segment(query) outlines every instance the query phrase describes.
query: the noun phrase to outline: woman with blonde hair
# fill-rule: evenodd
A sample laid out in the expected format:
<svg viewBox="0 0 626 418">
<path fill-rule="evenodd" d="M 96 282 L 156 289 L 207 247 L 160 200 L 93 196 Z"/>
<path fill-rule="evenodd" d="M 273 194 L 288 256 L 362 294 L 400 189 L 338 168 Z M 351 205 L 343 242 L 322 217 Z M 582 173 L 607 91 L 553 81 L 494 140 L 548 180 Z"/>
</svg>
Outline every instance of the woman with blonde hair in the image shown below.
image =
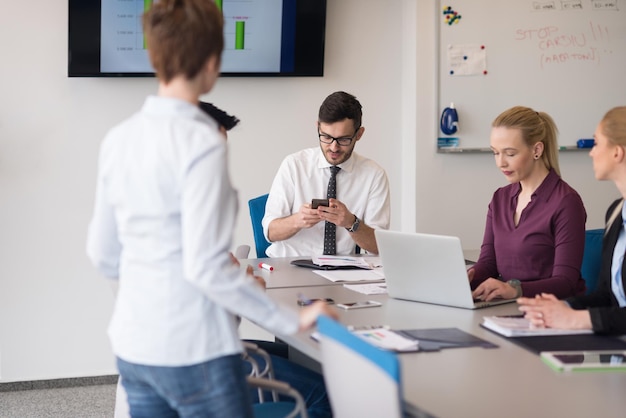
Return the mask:
<svg viewBox="0 0 626 418">
<path fill-rule="evenodd" d="M 489 205 L 483 242 L 479 258 L 468 274 L 473 290 L 474 298 L 488 301 L 499 298 L 509 299 L 549 292 L 561 297 L 568 297 L 584 293 L 585 285 L 580 272 L 584 247 L 586 213 L 580 195 L 560 177 L 558 158 L 557 128 L 552 118 L 546 112 L 538 112 L 528 107 L 516 106 L 505 111 L 495 118 L 492 124 L 490 143 L 496 164 L 510 184 L 496 190 Z"/>
<path fill-rule="evenodd" d="M 544 327 L 574 329 L 590 329 L 597 333 L 612 334 L 626 334 L 626 269 L 624 265 L 624 255 L 626 251 L 626 232 L 624 228 L 626 217 L 626 210 L 623 204 L 626 193 L 626 106 L 614 108 L 607 112 L 597 127 L 594 136 L 594 145 L 589 154 L 592 160 L 596 180 L 610 180 L 614 182 L 622 197 L 611 204 L 607 211 L 605 233 L 603 241 L 602 261 L 597 290 L 588 295 L 578 296 L 560 302 L 554 294 L 543 293 L 533 298 L 519 298 L 520 308 L 535 326 Z"/>
</svg>

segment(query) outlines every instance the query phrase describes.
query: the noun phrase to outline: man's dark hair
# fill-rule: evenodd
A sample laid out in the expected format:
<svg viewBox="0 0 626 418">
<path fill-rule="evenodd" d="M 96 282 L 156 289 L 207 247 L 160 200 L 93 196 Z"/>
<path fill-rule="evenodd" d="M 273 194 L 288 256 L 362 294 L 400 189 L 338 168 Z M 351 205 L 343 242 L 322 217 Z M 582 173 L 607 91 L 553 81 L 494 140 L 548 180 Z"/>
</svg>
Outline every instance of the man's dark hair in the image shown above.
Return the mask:
<svg viewBox="0 0 626 418">
<path fill-rule="evenodd" d="M 355 96 L 342 91 L 338 91 L 333 93 L 327 97 L 321 105 L 319 111 L 318 120 L 319 122 L 331 124 L 347 119 L 353 120 L 355 130 L 361 126 L 362 120 L 362 106 Z"/>
</svg>

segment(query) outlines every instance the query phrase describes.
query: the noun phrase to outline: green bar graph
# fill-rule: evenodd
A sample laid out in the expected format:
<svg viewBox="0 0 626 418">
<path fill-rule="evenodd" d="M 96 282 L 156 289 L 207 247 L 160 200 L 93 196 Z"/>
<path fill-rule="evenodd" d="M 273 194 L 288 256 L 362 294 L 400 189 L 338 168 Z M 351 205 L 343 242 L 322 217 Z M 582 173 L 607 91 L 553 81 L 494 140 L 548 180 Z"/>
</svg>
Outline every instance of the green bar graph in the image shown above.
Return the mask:
<svg viewBox="0 0 626 418">
<path fill-rule="evenodd" d="M 244 48 L 245 26 L 245 21 L 236 21 L 235 23 L 236 27 L 235 36 L 235 49 L 238 50 L 243 50 Z"/>
<path fill-rule="evenodd" d="M 219 10 L 223 12 L 223 0 L 215 0 L 215 2 Z"/>
<path fill-rule="evenodd" d="M 144 13 L 148 11 L 152 5 L 153 4 L 153 0 L 144 0 L 144 7 L 143 9 Z M 144 34 L 143 39 L 143 49 L 147 49 L 147 44 L 146 39 Z"/>
</svg>

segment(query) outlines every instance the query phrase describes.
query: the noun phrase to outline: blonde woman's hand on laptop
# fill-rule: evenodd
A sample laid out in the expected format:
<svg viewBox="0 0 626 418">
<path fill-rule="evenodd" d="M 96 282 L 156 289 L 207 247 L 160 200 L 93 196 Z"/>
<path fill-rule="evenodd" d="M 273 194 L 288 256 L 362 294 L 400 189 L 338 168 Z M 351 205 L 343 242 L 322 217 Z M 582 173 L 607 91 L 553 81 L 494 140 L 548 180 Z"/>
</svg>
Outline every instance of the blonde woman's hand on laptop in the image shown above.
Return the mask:
<svg viewBox="0 0 626 418">
<path fill-rule="evenodd" d="M 475 273 L 475 269 L 471 268 L 467 270 L 467 271 L 469 282 L 473 282 L 472 281 L 474 278 Z"/>
<path fill-rule="evenodd" d="M 497 279 L 493 278 L 488 278 L 475 289 L 472 293 L 473 298 L 478 300 L 487 301 L 498 299 L 512 299 L 517 297 L 517 290 L 508 284 Z"/>
</svg>

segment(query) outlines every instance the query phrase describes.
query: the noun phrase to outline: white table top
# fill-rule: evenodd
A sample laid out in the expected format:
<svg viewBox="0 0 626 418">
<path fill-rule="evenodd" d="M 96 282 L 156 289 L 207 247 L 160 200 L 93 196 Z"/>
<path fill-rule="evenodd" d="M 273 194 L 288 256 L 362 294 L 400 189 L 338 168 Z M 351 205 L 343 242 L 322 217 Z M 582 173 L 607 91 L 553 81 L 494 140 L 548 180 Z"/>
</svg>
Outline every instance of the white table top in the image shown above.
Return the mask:
<svg viewBox="0 0 626 418">
<path fill-rule="evenodd" d="M 620 417 L 626 416 L 626 373 L 610 372 L 558 373 L 552 370 L 540 360 L 539 356 L 479 326 L 484 315 L 518 314 L 516 303 L 477 310 L 471 310 L 392 299 L 385 296 L 370 296 L 351 291 L 341 286 L 329 285 L 303 288 L 280 288 L 268 289 L 268 295 L 278 301 L 296 306 L 297 294 L 302 291 L 308 298 L 332 297 L 337 303 L 371 299 L 383 302 L 384 306 L 346 311 L 338 309 L 341 323 L 348 325 L 389 325 L 394 329 L 457 328 L 498 345 L 496 349 L 472 348 L 445 349 L 439 352 L 405 353 L 400 355 L 404 396 L 407 401 L 432 414 L 441 417 Z M 292 335 L 278 335 L 283 340 L 310 357 L 320 361 L 319 344 L 310 338 L 311 331 Z"/>
<path fill-rule="evenodd" d="M 254 267 L 257 275 L 261 275 L 265 279 L 267 289 L 301 287 L 338 285 L 343 285 L 343 283 L 333 282 L 313 272 L 315 270 L 305 267 L 301 267 L 290 264 L 292 260 L 308 258 L 306 257 L 287 257 L 283 258 L 269 258 L 247 259 L 239 260 L 242 266 L 250 265 Z M 260 262 L 271 265 L 274 269 L 273 271 L 257 268 Z"/>
</svg>

